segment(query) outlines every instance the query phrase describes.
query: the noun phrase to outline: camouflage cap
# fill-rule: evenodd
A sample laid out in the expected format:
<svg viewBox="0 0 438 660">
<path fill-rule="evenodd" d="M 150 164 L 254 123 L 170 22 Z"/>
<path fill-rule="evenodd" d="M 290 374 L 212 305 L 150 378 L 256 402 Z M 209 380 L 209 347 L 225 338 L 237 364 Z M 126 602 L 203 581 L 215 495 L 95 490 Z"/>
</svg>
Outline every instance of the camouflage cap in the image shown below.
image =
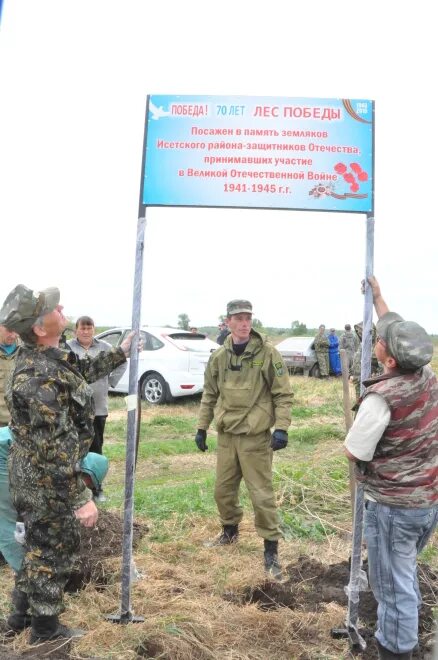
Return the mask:
<svg viewBox="0 0 438 660">
<path fill-rule="evenodd" d="M 356 333 L 361 342 L 362 341 L 363 329 L 363 322 L 360 322 L 356 324 L 355 323 L 354 328 Z M 372 325 L 372 339 L 373 343 L 375 342 L 377 333 L 376 332 L 376 327 L 374 323 Z"/>
<path fill-rule="evenodd" d="M 433 354 L 433 344 L 425 329 L 415 322 L 406 321 L 399 315 L 393 312 L 388 312 L 381 317 L 377 323 L 377 334 L 386 342 L 388 351 L 395 359 L 400 368 L 410 370 L 415 370 L 429 363 Z"/>
<path fill-rule="evenodd" d="M 244 313 L 248 313 L 252 314 L 252 304 L 247 300 L 240 299 L 236 299 L 231 301 L 227 304 L 227 317 L 235 314 Z"/>
<path fill-rule="evenodd" d="M 5 300 L 0 311 L 0 324 L 13 331 L 19 334 L 29 332 L 36 320 L 40 317 L 53 311 L 59 303 L 60 297 L 60 293 L 58 288 L 52 287 L 45 289 L 40 292 L 35 292 L 28 288 L 23 284 L 19 284 L 11 291 Z"/>
</svg>

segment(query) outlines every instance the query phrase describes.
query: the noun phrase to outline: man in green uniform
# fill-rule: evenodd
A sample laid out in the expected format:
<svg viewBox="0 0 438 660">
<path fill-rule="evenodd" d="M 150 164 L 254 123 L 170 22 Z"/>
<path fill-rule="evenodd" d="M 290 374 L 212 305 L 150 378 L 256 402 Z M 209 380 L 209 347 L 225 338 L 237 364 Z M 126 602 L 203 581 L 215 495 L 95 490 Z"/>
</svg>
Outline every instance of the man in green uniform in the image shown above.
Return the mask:
<svg viewBox="0 0 438 660">
<path fill-rule="evenodd" d="M 287 432 L 291 419 L 292 394 L 287 370 L 278 351 L 264 338 L 252 328 L 252 304 L 246 300 L 234 300 L 227 304 L 227 323 L 231 334 L 224 340 L 224 345 L 213 353 L 206 368 L 203 394 L 200 409 L 198 429 L 195 440 L 200 451 L 208 449 L 206 442 L 207 431 L 214 416 L 218 433 L 217 462 L 215 496 L 223 529 L 222 533 L 213 545 L 226 545 L 237 541 L 239 524 L 244 514 L 239 499 L 239 486 L 243 476 L 253 505 L 256 530 L 264 540 L 265 569 L 278 579 L 282 576 L 278 558 L 278 541 L 281 537 L 278 515 L 272 481 L 272 451 L 284 448 L 288 442 Z M 271 427 L 275 429 L 271 436 Z"/>
<path fill-rule="evenodd" d="M 92 389 L 87 383 L 102 377 L 124 362 L 129 352 L 132 336 L 119 348 L 100 354 L 93 360 L 80 361 L 73 353 L 59 348 L 59 339 L 67 323 L 59 301 L 59 290 L 53 287 L 36 293 L 23 285 L 17 285 L 6 299 L 0 312 L 0 324 L 18 333 L 23 341 L 16 358 L 14 371 L 6 387 L 6 400 L 11 416 L 10 426 L 15 440 L 11 448 L 9 469 L 11 498 L 18 515 L 25 523 L 24 562 L 17 574 L 13 596 L 17 614 L 22 615 L 22 628 L 28 625 L 28 612 L 31 616 L 31 643 L 58 638 L 71 638 L 83 633 L 59 624 L 58 615 L 64 610 L 63 593 L 80 541 L 78 523 L 90 528 L 97 522 L 98 511 L 80 475 L 80 461 L 87 453 L 93 437 L 94 406 Z"/>
<path fill-rule="evenodd" d="M 325 325 L 321 324 L 319 327 L 318 332 L 313 342 L 320 371 L 320 378 L 329 378 L 329 341 L 325 333 Z"/>
</svg>

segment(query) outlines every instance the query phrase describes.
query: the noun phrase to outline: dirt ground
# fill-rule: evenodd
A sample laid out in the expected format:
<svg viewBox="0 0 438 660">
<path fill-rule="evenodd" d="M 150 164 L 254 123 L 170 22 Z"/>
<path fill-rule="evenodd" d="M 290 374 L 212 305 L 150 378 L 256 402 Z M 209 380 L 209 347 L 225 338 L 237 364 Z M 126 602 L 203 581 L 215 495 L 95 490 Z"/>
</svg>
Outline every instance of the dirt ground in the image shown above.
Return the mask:
<svg viewBox="0 0 438 660">
<path fill-rule="evenodd" d="M 284 583 L 278 584 L 269 581 L 255 589 L 248 589 L 244 595 L 245 602 L 256 603 L 261 609 L 268 610 L 280 607 L 316 612 L 325 607 L 327 603 L 336 603 L 346 608 L 348 602 L 343 588 L 349 581 L 349 562 L 329 565 L 324 565 L 303 555 L 296 563 L 286 568 L 288 578 Z M 423 601 L 419 624 L 419 648 L 414 654 L 414 658 L 429 658 L 433 641 L 434 620 L 432 608 L 436 602 L 438 586 L 438 576 L 424 564 L 420 564 L 418 568 L 419 583 Z M 378 657 L 377 648 L 373 635 L 377 617 L 377 605 L 371 590 L 360 593 L 359 610 L 359 631 L 368 645 L 364 653 L 357 653 L 358 657 L 362 657 L 371 660 Z M 344 628 L 344 621 L 339 621 L 339 628 Z M 362 568 L 367 569 L 366 562 Z"/>
<path fill-rule="evenodd" d="M 269 617 L 270 612 L 287 608 L 297 614 L 303 614 L 303 621 L 309 613 L 322 613 L 331 603 L 342 607 L 346 613 L 347 599 L 343 589 L 349 580 L 349 567 L 346 561 L 328 565 L 306 556 L 300 556 L 296 561 L 284 567 L 284 579 L 282 583 L 267 580 L 257 585 L 233 592 L 229 591 L 222 594 L 223 599 L 243 608 L 249 605 L 256 606 L 261 616 Z M 68 584 L 68 591 L 79 590 L 91 582 L 96 589 L 104 588 L 110 577 L 105 571 L 105 559 L 120 557 L 123 533 L 122 521 L 118 515 L 102 510 L 97 529 L 83 530 L 80 559 Z M 430 653 L 433 640 L 433 607 L 437 601 L 438 577 L 427 565 L 420 564 L 418 573 L 423 602 L 420 618 L 420 645 L 413 658 L 432 658 Z M 27 647 L 19 652 L 11 648 L 11 640 L 4 636 L 0 640 L 0 659 L 33 658 L 47 657 L 53 660 L 69 660 L 79 657 L 70 642 L 52 642 L 36 647 Z M 361 592 L 359 612 L 359 629 L 367 644 L 367 650 L 357 655 L 368 660 L 378 657 L 373 635 L 376 619 L 376 603 L 370 591 Z M 163 643 L 150 640 L 136 648 L 131 657 L 173 660 Z M 148 530 L 146 525 L 136 524 L 134 528 L 134 547 Z M 304 625 L 301 630 L 301 648 L 306 648 L 306 639 L 310 640 L 315 633 Z M 307 660 L 316 656 L 300 652 L 298 660 Z M 344 621 L 339 619 L 339 628 L 344 627 Z M 342 657 L 353 657 L 348 652 Z"/>
</svg>

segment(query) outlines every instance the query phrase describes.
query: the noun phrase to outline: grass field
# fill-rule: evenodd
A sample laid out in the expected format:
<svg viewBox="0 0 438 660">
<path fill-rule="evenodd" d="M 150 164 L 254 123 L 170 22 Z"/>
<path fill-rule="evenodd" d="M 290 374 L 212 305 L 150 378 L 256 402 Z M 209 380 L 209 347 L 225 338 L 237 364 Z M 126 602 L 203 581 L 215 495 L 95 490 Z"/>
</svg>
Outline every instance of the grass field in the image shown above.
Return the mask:
<svg viewBox="0 0 438 660">
<path fill-rule="evenodd" d="M 121 560 L 118 556 L 107 561 L 108 582 L 104 588 L 90 584 L 80 593 L 66 596 L 67 610 L 62 619 L 67 623 L 84 627 L 91 632 L 75 644 L 71 657 L 125 660 L 132 658 L 267 660 L 349 658 L 347 641 L 331 639 L 330 629 L 343 621 L 346 612 L 336 604 L 330 604 L 314 613 L 288 607 L 261 610 L 254 602 L 242 602 L 243 595 L 266 584 L 262 564 L 263 544 L 254 531 L 252 511 L 245 487 L 240 490 L 245 513 L 238 545 L 219 550 L 205 547 L 204 542 L 214 537 L 220 529 L 213 495 L 215 467 L 216 434 L 212 428 L 208 435 L 208 453 L 197 452 L 194 440 L 200 398 L 189 398 L 170 405 L 155 407 L 143 405 L 139 451 L 135 482 L 135 519 L 147 523 L 150 529 L 134 552 L 136 567 L 144 577 L 133 582 L 132 599 L 134 612 L 145 617 L 145 623 L 119 626 L 105 622 L 102 615 L 117 611 L 120 603 Z M 347 462 L 341 449 L 345 434 L 341 379 L 318 380 L 293 375 L 291 379 L 294 396 L 288 448 L 274 454 L 274 478 L 284 539 L 279 548 L 283 567 L 292 566 L 303 555 L 328 566 L 348 559 L 350 551 L 351 509 Z M 105 488 L 108 501 L 102 506 L 114 512 L 123 513 L 126 433 L 126 415 L 124 397 L 111 395 L 104 450 L 111 462 Z M 0 568 L 0 611 L 7 612 L 12 575 L 8 567 Z M 438 567 L 438 545 L 434 541 L 421 557 L 434 569 Z M 25 633 L 15 639 L 10 651 L 21 652 L 27 646 Z M 433 366 L 438 373 L 438 358 L 435 354 Z"/>
</svg>

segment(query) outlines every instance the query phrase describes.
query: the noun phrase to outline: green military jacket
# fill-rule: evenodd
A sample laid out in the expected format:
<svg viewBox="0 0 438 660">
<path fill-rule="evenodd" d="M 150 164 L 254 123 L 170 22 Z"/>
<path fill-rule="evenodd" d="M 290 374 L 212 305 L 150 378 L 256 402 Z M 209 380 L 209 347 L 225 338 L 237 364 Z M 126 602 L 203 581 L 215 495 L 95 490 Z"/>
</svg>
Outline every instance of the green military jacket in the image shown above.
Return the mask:
<svg viewBox="0 0 438 660">
<path fill-rule="evenodd" d="M 198 428 L 207 430 L 214 416 L 218 432 L 250 435 L 260 433 L 272 427 L 287 431 L 291 420 L 291 407 L 293 395 L 291 390 L 288 372 L 279 353 L 268 340 L 252 329 L 250 339 L 242 356 L 236 356 L 233 350 L 231 334 L 226 338 L 223 346 L 212 354 L 206 369 L 203 394 L 201 402 Z"/>
<path fill-rule="evenodd" d="M 16 350 L 12 353 L 9 354 L 5 352 L 0 348 L 0 427 L 8 424 L 10 418 L 10 414 L 5 401 L 5 392 L 7 379 L 14 365 L 14 360 L 17 354 L 18 346 L 17 344 Z"/>
</svg>

